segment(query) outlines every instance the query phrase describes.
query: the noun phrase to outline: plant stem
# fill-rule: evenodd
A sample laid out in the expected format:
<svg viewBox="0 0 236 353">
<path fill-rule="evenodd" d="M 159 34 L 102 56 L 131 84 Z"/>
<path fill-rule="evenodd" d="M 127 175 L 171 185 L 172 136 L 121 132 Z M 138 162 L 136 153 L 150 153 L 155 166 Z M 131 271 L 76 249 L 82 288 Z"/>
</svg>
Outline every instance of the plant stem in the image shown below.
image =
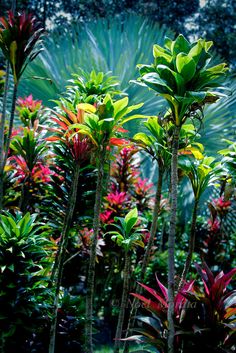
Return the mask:
<svg viewBox="0 0 236 353">
<path fill-rule="evenodd" d="M 4 90 L 3 99 L 2 112 L 0 126 L 0 210 L 2 209 L 3 205 L 3 168 L 2 168 L 4 156 L 4 132 L 6 116 L 7 97 L 9 81 L 9 74 L 10 66 L 9 62 L 7 62 L 6 71 L 6 77 L 4 85 Z"/>
<path fill-rule="evenodd" d="M 174 319 L 174 310 L 175 282 L 175 269 L 174 265 L 175 257 L 175 240 L 176 232 L 177 214 L 178 176 L 178 151 L 179 143 L 180 127 L 176 126 L 174 131 L 172 147 L 171 172 L 171 193 L 170 197 L 171 201 L 170 218 L 170 225 L 168 241 L 168 311 L 167 315 L 169 331 L 168 334 L 168 353 L 174 353 L 174 338 L 175 334 Z"/>
<path fill-rule="evenodd" d="M 190 233 L 189 244 L 188 248 L 188 252 L 184 267 L 179 286 L 179 290 L 181 290 L 182 289 L 184 284 L 191 265 L 192 257 L 194 251 L 195 245 L 196 226 L 197 216 L 198 205 L 199 201 L 198 198 L 195 198 L 194 202 L 194 206 L 192 216 L 191 228 Z"/>
<path fill-rule="evenodd" d="M 145 274 L 149 261 L 157 230 L 157 223 L 160 210 L 160 205 L 162 188 L 164 171 L 159 165 L 158 174 L 158 180 L 155 198 L 155 203 L 153 211 L 151 228 L 150 231 L 150 235 L 142 262 L 141 271 L 139 278 L 140 283 L 144 281 Z M 135 297 L 133 300 L 127 327 L 126 338 L 128 337 L 132 328 L 134 324 L 135 318 L 137 311 L 137 307 L 138 299 Z M 123 353 L 129 353 L 129 341 L 125 341 Z M 141 295 L 142 287 L 136 285 L 135 292 Z"/>
<path fill-rule="evenodd" d="M 131 261 L 130 257 L 131 255 L 127 252 L 129 251 L 125 251 L 125 259 L 123 284 L 122 297 L 120 308 L 117 325 L 115 339 L 114 353 L 119 353 L 120 344 L 120 340 L 122 336 L 122 330 L 124 322 L 125 312 L 128 300 L 129 287 L 130 271 L 130 265 Z"/>
<path fill-rule="evenodd" d="M 60 243 L 58 252 L 57 257 L 57 268 L 53 270 L 55 271 L 56 282 L 55 284 L 56 288 L 54 301 L 53 308 L 53 317 L 50 330 L 50 334 L 49 353 L 54 353 L 55 351 L 56 332 L 57 324 L 57 318 L 59 299 L 60 288 L 62 280 L 63 271 L 65 254 L 68 241 L 68 233 L 72 220 L 74 212 L 77 196 L 80 168 L 80 164 L 77 162 L 75 166 L 70 196 L 69 196 L 67 208 L 62 230 Z"/>
<path fill-rule="evenodd" d="M 93 353 L 93 336 L 93 309 L 94 287 L 95 272 L 96 256 L 96 250 L 97 244 L 100 225 L 100 216 L 102 196 L 102 187 L 104 176 L 104 167 L 106 154 L 104 150 L 100 149 L 98 157 L 98 172 L 96 189 L 94 210 L 93 227 L 93 235 L 91 241 L 90 255 L 89 264 L 87 284 L 86 309 L 85 337 L 85 353 Z"/>
<path fill-rule="evenodd" d="M 17 81 L 14 85 L 12 100 L 11 110 L 10 115 L 9 128 L 7 137 L 6 142 L 5 152 L 2 165 L 1 172 L 3 173 L 7 160 L 8 156 L 8 152 L 10 145 L 10 143 L 12 132 L 13 127 L 15 110 L 17 94 L 18 87 L 18 83 Z"/>
</svg>

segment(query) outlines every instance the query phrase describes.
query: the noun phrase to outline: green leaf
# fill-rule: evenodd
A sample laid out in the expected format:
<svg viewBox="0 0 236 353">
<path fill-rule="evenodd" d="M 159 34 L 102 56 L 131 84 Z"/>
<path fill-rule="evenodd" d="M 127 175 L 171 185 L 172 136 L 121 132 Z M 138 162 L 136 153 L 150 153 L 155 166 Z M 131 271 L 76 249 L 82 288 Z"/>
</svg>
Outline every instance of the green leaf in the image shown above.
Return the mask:
<svg viewBox="0 0 236 353">
<path fill-rule="evenodd" d="M 13 71 L 14 81 L 16 83 L 18 79 L 17 77 L 16 70 L 16 58 L 17 46 L 17 42 L 15 41 L 13 41 L 10 46 L 10 59 Z"/>
<path fill-rule="evenodd" d="M 128 97 L 126 97 L 124 98 L 119 100 L 115 102 L 114 101 L 113 107 L 114 105 L 114 115 L 115 117 L 118 113 L 119 112 L 125 108 L 127 107 L 129 101 Z"/>
<path fill-rule="evenodd" d="M 161 79 L 157 73 L 148 73 L 150 74 L 145 74 L 141 79 L 142 83 L 143 82 L 149 87 L 161 94 L 173 94 L 173 90 L 167 85 L 165 81 Z"/>
<path fill-rule="evenodd" d="M 175 41 L 172 42 L 171 49 L 173 55 L 176 56 L 180 53 L 185 53 L 186 55 L 189 51 L 191 47 L 191 46 L 187 39 L 181 34 L 180 34 Z"/>
<path fill-rule="evenodd" d="M 142 133 L 138 133 L 132 138 L 137 141 L 141 141 L 144 145 L 146 145 L 150 147 L 152 146 L 153 142 L 147 134 L 140 132 Z"/>
<path fill-rule="evenodd" d="M 185 81 L 185 82 L 189 82 L 194 76 L 196 71 L 196 64 L 192 57 L 188 55 L 183 53 L 179 53 L 176 58 L 176 67 L 178 71 L 183 77 Z"/>
<path fill-rule="evenodd" d="M 135 208 L 129 212 L 125 217 L 125 228 L 126 234 L 128 237 L 130 233 L 133 227 L 134 227 L 138 220 L 138 212 L 137 208 Z"/>
</svg>

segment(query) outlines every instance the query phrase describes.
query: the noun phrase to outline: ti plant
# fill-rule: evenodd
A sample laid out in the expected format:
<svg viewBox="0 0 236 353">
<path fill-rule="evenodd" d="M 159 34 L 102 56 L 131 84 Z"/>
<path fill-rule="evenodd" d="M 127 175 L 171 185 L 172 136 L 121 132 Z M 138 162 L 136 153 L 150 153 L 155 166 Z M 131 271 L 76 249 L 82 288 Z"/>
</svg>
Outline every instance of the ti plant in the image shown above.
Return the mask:
<svg viewBox="0 0 236 353">
<path fill-rule="evenodd" d="M 116 78 L 110 75 L 110 72 L 106 73 L 100 72 L 96 73 L 93 69 L 89 74 L 81 70 L 77 75 L 76 73 L 72 75 L 74 78 L 69 80 L 70 85 L 67 86 L 67 97 L 70 102 L 74 104 L 82 102 L 93 104 L 99 101 L 100 99 L 105 97 L 105 95 L 109 93 L 112 97 L 122 93 L 116 87 L 120 85 Z"/>
<path fill-rule="evenodd" d="M 234 290 L 228 290 L 226 289 L 236 272 L 235 268 L 225 275 L 223 271 L 214 276 L 205 263 L 204 262 L 202 267 L 196 265 L 199 274 L 203 282 L 202 288 L 197 288 L 192 281 L 185 283 L 181 290 L 175 295 L 174 304 L 176 334 L 175 335 L 174 347 L 176 353 L 187 353 L 191 352 L 196 353 L 201 349 L 207 352 L 213 353 L 226 352 L 232 352 L 235 340 L 235 302 L 236 298 Z M 167 314 L 168 308 L 168 290 L 157 278 L 157 288 L 153 289 L 143 284 L 140 284 L 145 290 L 148 296 L 132 293 L 142 303 L 142 307 L 149 312 L 152 316 L 138 316 L 137 319 L 143 325 L 136 329 L 137 334 L 127 338 L 131 341 L 134 340 L 148 344 L 162 353 L 166 352 L 167 344 L 166 332 L 168 328 Z"/>
<path fill-rule="evenodd" d="M 187 257 L 185 263 L 184 268 L 179 286 L 179 290 L 183 285 L 190 268 L 195 245 L 195 240 L 196 226 L 198 207 L 201 196 L 207 188 L 215 184 L 220 177 L 221 168 L 220 163 L 215 161 L 214 157 L 205 157 L 200 160 L 195 160 L 180 155 L 179 160 L 179 166 L 184 174 L 187 176 L 191 183 L 194 196 L 194 203 L 192 217 Z"/>
<path fill-rule="evenodd" d="M 0 125 L 0 208 L 2 208 L 3 188 L 2 180 L 7 158 L 13 126 L 18 84 L 23 73 L 29 63 L 34 60 L 41 50 L 38 45 L 41 41 L 40 38 L 43 30 L 36 21 L 36 19 L 30 14 L 23 13 L 14 15 L 10 10 L 8 17 L 1 17 L 0 20 L 1 25 L 0 32 L 0 47 L 6 60 L 10 65 L 14 80 L 14 87 L 10 115 L 8 134 L 4 149 L 4 133 L 6 113 L 6 109 L 5 102 L 3 105 L 4 109 L 2 113 L 2 117 Z M 8 98 L 4 95 L 5 99 Z"/>
<path fill-rule="evenodd" d="M 190 351 L 196 353 L 203 349 L 209 353 L 224 352 L 233 352 L 235 348 L 236 328 L 235 330 L 236 300 L 236 295 L 235 290 L 229 290 L 227 288 L 236 272 L 236 268 L 233 269 L 226 274 L 222 271 L 215 276 L 213 274 L 204 262 L 203 266 L 195 265 L 203 283 L 203 289 L 190 292 L 186 291 L 184 295 L 190 303 L 190 306 L 196 311 L 195 316 L 189 318 L 190 320 L 195 317 L 196 322 L 192 322 L 191 326 L 193 331 L 192 336 L 193 349 Z M 186 352 L 189 351 L 187 338 L 189 333 L 189 325 L 186 329 Z M 178 334 L 182 335 L 181 330 Z"/>
<path fill-rule="evenodd" d="M 42 319 L 46 313 L 50 304 L 50 292 L 47 286 L 48 279 L 47 277 L 51 268 L 51 252 L 52 246 L 51 242 L 47 239 L 48 227 L 36 221 L 36 215 L 27 213 L 23 217 L 20 212 L 14 216 L 8 212 L 0 216 L 0 284 L 1 288 L 0 299 L 1 314 L 0 321 L 0 348 L 1 352 L 13 352 L 16 348 L 20 352 L 28 351 L 26 345 L 32 334 L 40 332 L 40 327 Z"/>
<path fill-rule="evenodd" d="M 87 136 L 92 143 L 97 165 L 97 181 L 95 199 L 93 225 L 93 234 L 91 242 L 90 258 L 87 282 L 86 315 L 86 341 L 85 346 L 86 352 L 91 353 L 93 352 L 92 332 L 93 312 L 94 282 L 95 275 L 96 249 L 100 225 L 100 218 L 102 199 L 102 187 L 104 179 L 104 169 L 108 156 L 110 145 L 116 145 L 121 146 L 128 143 L 122 137 L 121 133 L 125 130 L 121 127 L 128 121 L 138 118 L 143 118 L 143 115 L 131 115 L 132 112 L 140 108 L 143 104 L 139 104 L 132 106 L 128 106 L 129 101 L 127 97 L 114 102 L 110 95 L 106 95 L 102 102 L 95 107 L 94 105 L 83 103 L 78 104 L 77 107 L 85 112 L 83 124 L 75 124 L 70 127 L 78 130 L 71 135 L 72 139 L 76 134 Z"/>
<path fill-rule="evenodd" d="M 76 124 L 83 123 L 84 113 L 79 107 L 76 113 L 64 107 L 62 107 L 61 113 L 54 112 L 55 116 L 51 119 L 55 124 L 53 128 L 48 129 L 54 132 L 53 136 L 47 138 L 48 141 L 52 141 L 58 144 L 58 148 L 60 149 L 60 145 L 68 151 L 71 157 L 73 164 L 72 166 L 73 170 L 72 182 L 62 227 L 59 247 L 53 269 L 51 279 L 52 285 L 55 281 L 56 294 L 55 292 L 55 299 L 53 309 L 54 312 L 51 327 L 50 341 L 49 348 L 49 353 L 54 353 L 55 349 L 56 331 L 59 300 L 60 287 L 62 279 L 65 256 L 65 253 L 68 241 L 68 234 L 72 221 L 76 203 L 78 189 L 81 164 L 90 157 L 91 145 L 89 139 L 83 134 L 79 134 L 77 128 L 71 128 Z"/>
<path fill-rule="evenodd" d="M 9 165 L 7 165 L 7 168 L 14 171 L 19 180 L 16 182 L 21 182 L 21 196 L 19 204 L 19 207 L 22 212 L 24 212 L 28 209 L 32 202 L 33 192 L 36 186 L 37 178 L 40 179 L 40 170 L 44 175 L 44 181 L 49 180 L 46 178 L 46 174 L 51 175 L 49 168 L 43 165 L 45 155 L 48 150 L 45 142 L 40 141 L 39 137 L 35 131 L 28 128 L 24 128 L 23 132 L 23 136 L 18 135 L 13 138 L 10 145 L 13 155 L 9 159 Z"/>
<path fill-rule="evenodd" d="M 179 35 L 174 41 L 166 37 L 164 47 L 155 44 L 153 48 L 154 63 L 150 65 L 139 65 L 140 78 L 135 82 L 152 89 L 165 98 L 169 106 L 169 109 L 165 117 L 173 123 L 174 129 L 172 140 L 171 181 L 171 204 L 170 219 L 168 262 L 168 281 L 169 303 L 168 310 L 169 334 L 168 353 L 174 353 L 174 290 L 174 278 L 175 274 L 174 261 L 174 254 L 177 214 L 178 157 L 179 139 L 181 128 L 188 118 L 199 118 L 199 114 L 206 103 L 213 103 L 222 95 L 216 91 L 225 75 L 227 69 L 225 63 L 214 66 L 210 66 L 211 60 L 211 55 L 209 51 L 213 43 L 200 39 L 191 44 L 183 35 Z"/>
<path fill-rule="evenodd" d="M 123 276 L 123 285 L 122 296 L 116 331 L 114 353 L 119 353 L 120 345 L 121 342 L 123 325 L 124 325 L 125 312 L 127 305 L 128 299 L 129 285 L 131 266 L 131 261 L 132 251 L 135 247 L 139 246 L 144 247 L 143 239 L 142 229 L 138 228 L 137 225 L 139 219 L 138 216 L 138 212 L 137 208 L 133 208 L 124 218 L 119 217 L 115 217 L 115 221 L 119 221 L 120 224 L 114 224 L 113 222 L 113 226 L 119 230 L 110 231 L 105 234 L 111 235 L 111 239 L 119 246 L 123 248 L 125 256 L 125 260 Z"/>
<path fill-rule="evenodd" d="M 37 125 L 39 121 L 39 113 L 42 108 L 42 101 L 38 100 L 34 100 L 32 94 L 27 97 L 23 98 L 19 97 L 17 100 L 17 107 L 16 109 L 18 112 L 20 119 L 24 125 L 30 128 L 36 128 Z"/>
</svg>

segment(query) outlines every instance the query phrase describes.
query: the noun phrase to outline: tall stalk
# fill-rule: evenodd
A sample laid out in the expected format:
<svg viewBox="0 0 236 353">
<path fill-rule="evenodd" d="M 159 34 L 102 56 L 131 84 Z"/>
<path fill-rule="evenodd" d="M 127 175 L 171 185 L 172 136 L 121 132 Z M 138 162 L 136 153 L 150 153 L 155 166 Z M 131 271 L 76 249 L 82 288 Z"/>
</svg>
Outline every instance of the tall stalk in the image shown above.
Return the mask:
<svg viewBox="0 0 236 353">
<path fill-rule="evenodd" d="M 7 97 L 9 82 L 9 77 L 10 65 L 8 61 L 7 63 L 6 72 L 6 76 L 4 86 L 3 103 L 2 108 L 2 112 L 0 124 L 0 210 L 2 209 L 3 205 L 3 170 L 4 150 L 4 132 L 6 116 Z"/>
<path fill-rule="evenodd" d="M 66 213 L 61 234 L 61 238 L 58 252 L 55 265 L 54 266 L 54 275 L 56 278 L 56 282 L 55 284 L 56 288 L 54 301 L 53 308 L 53 317 L 50 330 L 50 340 L 48 353 L 55 353 L 56 330 L 57 326 L 57 318 L 59 299 L 59 295 L 63 272 L 65 253 L 68 241 L 68 233 L 72 220 L 74 212 L 77 196 L 79 177 L 80 169 L 80 165 L 78 162 L 76 163 L 71 188 L 71 192 L 69 197 L 68 202 Z"/>
<path fill-rule="evenodd" d="M 116 331 L 115 340 L 114 353 L 119 353 L 120 345 L 120 340 L 122 336 L 122 330 L 124 322 L 125 315 L 125 311 L 127 306 L 128 300 L 129 286 L 130 274 L 131 254 L 127 251 L 125 251 L 125 259 L 123 284 L 122 297 L 118 319 Z"/>
<path fill-rule="evenodd" d="M 174 307 L 175 285 L 175 269 L 174 265 L 175 259 L 175 238 L 176 234 L 177 212 L 177 198 L 178 194 L 177 190 L 178 186 L 178 151 L 179 143 L 180 127 L 175 125 L 175 128 L 173 138 L 172 148 L 171 171 L 171 192 L 170 197 L 171 201 L 170 218 L 170 225 L 168 241 L 168 311 L 167 315 L 169 328 L 168 337 L 168 353 L 174 353 L 174 338 L 175 334 L 174 319 Z"/>
<path fill-rule="evenodd" d="M 93 227 L 93 235 L 91 241 L 90 256 L 88 273 L 87 284 L 86 309 L 85 337 L 85 353 L 93 353 L 93 312 L 94 290 L 95 269 L 96 259 L 96 250 L 97 244 L 100 225 L 100 216 L 101 208 L 102 194 L 104 174 L 104 168 L 106 153 L 103 148 L 99 151 L 98 160 L 98 172 L 96 189 L 94 210 Z"/>
<path fill-rule="evenodd" d="M 8 152 L 10 145 L 10 143 L 12 132 L 14 122 L 14 118 L 16 103 L 18 86 L 18 82 L 14 83 L 14 84 L 12 100 L 10 115 L 9 128 L 7 136 L 6 143 L 5 152 L 3 160 L 1 172 L 3 173 L 6 163 L 8 156 Z"/>
<path fill-rule="evenodd" d="M 181 290 L 184 284 L 191 265 L 192 258 L 195 246 L 196 225 L 197 218 L 197 214 L 199 199 L 197 198 L 195 198 L 194 203 L 191 226 L 189 242 L 188 248 L 188 252 L 184 267 L 179 286 L 179 290 Z"/>
<path fill-rule="evenodd" d="M 157 223 L 160 210 L 160 206 L 162 187 L 163 181 L 164 171 L 159 164 L 158 175 L 158 180 L 155 198 L 155 203 L 153 211 L 151 228 L 150 231 L 150 235 L 142 262 L 141 270 L 139 280 L 141 282 L 144 280 L 145 274 L 149 261 L 157 230 Z M 137 307 L 138 299 L 135 297 L 133 300 L 127 327 L 126 337 L 128 337 L 133 326 L 135 319 L 137 311 Z M 123 353 L 129 353 L 129 341 L 125 341 L 124 349 Z M 142 287 L 136 285 L 135 292 L 136 293 L 141 295 Z"/>
</svg>

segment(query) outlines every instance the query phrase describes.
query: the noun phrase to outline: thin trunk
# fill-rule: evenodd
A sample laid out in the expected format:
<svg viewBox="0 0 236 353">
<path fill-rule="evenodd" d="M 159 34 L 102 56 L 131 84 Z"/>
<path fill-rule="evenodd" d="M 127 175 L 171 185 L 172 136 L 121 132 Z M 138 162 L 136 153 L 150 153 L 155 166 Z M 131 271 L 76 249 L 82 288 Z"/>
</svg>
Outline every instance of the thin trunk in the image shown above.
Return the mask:
<svg viewBox="0 0 236 353">
<path fill-rule="evenodd" d="M 183 274 L 182 272 L 181 280 L 179 286 L 179 290 L 181 290 L 182 289 L 184 284 L 191 265 L 192 257 L 194 251 L 195 245 L 196 225 L 197 217 L 197 213 L 199 200 L 196 198 L 195 198 L 193 211 L 192 218 L 189 243 L 188 250 L 188 252 L 184 267 Z"/>
<path fill-rule="evenodd" d="M 172 149 L 171 172 L 171 192 L 170 196 L 171 200 L 170 219 L 170 225 L 168 241 L 168 312 L 167 314 L 169 330 L 168 335 L 168 353 L 174 353 L 174 338 L 175 334 L 174 319 L 174 307 L 175 285 L 175 268 L 174 264 L 175 258 L 175 239 L 176 233 L 177 213 L 178 177 L 178 153 L 179 141 L 180 127 L 176 126 L 175 129 L 173 139 Z"/>
<path fill-rule="evenodd" d="M 125 314 L 126 306 L 127 308 L 129 290 L 130 270 L 130 255 L 126 250 L 125 255 L 124 276 L 123 283 L 122 298 L 120 308 L 117 325 L 115 339 L 114 353 L 119 353 L 120 345 L 120 340 L 122 337 L 122 330 L 124 322 Z"/>
<path fill-rule="evenodd" d="M 139 282 L 143 282 L 149 261 L 157 230 L 157 223 L 160 210 L 160 206 L 163 178 L 164 172 L 162 168 L 159 168 L 158 173 L 159 173 L 158 177 L 158 181 L 155 198 L 155 203 L 153 211 L 151 228 L 150 231 L 150 236 L 145 252 L 142 262 L 141 272 L 139 278 Z M 127 326 L 126 337 L 128 337 L 132 328 L 134 324 L 135 318 L 137 311 L 137 307 L 138 299 L 134 297 Z M 129 341 L 126 341 L 124 347 L 123 353 L 129 353 Z M 136 285 L 135 292 L 141 295 L 142 287 Z"/>
<path fill-rule="evenodd" d="M 10 145 L 10 143 L 12 132 L 13 127 L 15 110 L 17 94 L 18 87 L 18 83 L 15 83 L 14 86 L 12 100 L 11 110 L 10 115 L 9 128 L 7 137 L 6 142 L 5 152 L 3 160 L 2 169 L 2 173 L 3 173 L 7 160 L 8 156 L 8 152 Z"/>
<path fill-rule="evenodd" d="M 0 210 L 2 209 L 3 205 L 3 168 L 2 168 L 4 157 L 4 132 L 6 116 L 7 97 L 9 81 L 9 75 L 10 65 L 8 61 L 6 69 L 6 77 L 4 85 L 4 90 L 3 99 L 2 112 L 0 126 Z"/>
<path fill-rule="evenodd" d="M 93 235 L 91 241 L 89 265 L 87 283 L 86 309 L 85 337 L 85 353 L 93 353 L 93 312 L 94 290 L 95 269 L 96 259 L 96 250 L 97 244 L 100 225 L 100 218 L 102 195 L 103 182 L 104 176 L 105 152 L 104 150 L 101 150 L 99 154 L 98 161 L 98 172 L 96 189 L 94 210 L 93 227 Z"/>
<path fill-rule="evenodd" d="M 80 166 L 78 162 L 75 167 L 71 189 L 71 192 L 68 200 L 68 204 L 64 221 L 62 230 L 61 237 L 58 254 L 57 255 L 57 268 L 53 271 L 55 271 L 56 283 L 55 282 L 56 289 L 54 302 L 53 309 L 53 317 L 51 325 L 50 334 L 49 353 L 54 353 L 55 351 L 56 332 L 57 324 L 57 318 L 59 299 L 59 295 L 62 278 L 63 272 L 65 253 L 68 241 L 68 233 L 72 220 L 74 212 L 77 196 L 78 184 L 79 180 Z"/>
<path fill-rule="evenodd" d="M 163 223 L 161 232 L 160 243 L 160 251 L 161 253 L 164 252 L 164 244 L 165 246 L 164 241 L 164 237 L 166 228 L 166 224 L 164 219 L 163 218 Z"/>
</svg>

